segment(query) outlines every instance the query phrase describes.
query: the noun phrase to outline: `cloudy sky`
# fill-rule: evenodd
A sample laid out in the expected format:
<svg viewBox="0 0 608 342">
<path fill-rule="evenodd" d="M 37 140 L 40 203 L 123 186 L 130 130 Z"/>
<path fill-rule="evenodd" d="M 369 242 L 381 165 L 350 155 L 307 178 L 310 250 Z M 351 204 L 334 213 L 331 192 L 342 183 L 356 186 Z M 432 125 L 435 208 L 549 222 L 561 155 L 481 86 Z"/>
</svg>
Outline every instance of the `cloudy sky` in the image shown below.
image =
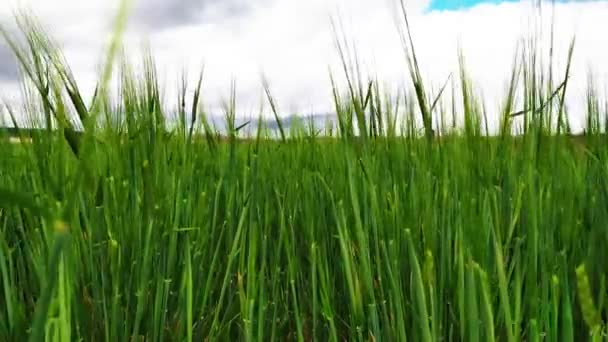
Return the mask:
<svg viewBox="0 0 608 342">
<path fill-rule="evenodd" d="M 136 59 L 143 46 L 149 45 L 157 62 L 169 102 L 174 98 L 180 71 L 187 70 L 192 83 L 203 64 L 205 68 L 204 91 L 205 103 L 213 110 L 229 94 L 231 81 L 235 80 L 239 115 L 255 115 L 261 102 L 261 74 L 265 75 L 280 106 L 287 114 L 297 111 L 306 113 L 331 111 L 331 92 L 328 67 L 339 75 L 339 62 L 329 17 L 340 18 L 347 38 L 354 42 L 365 72 L 375 75 L 390 89 L 396 89 L 409 81 L 397 24 L 402 24 L 396 14 L 398 0 L 134 0 L 125 42 L 129 55 Z M 498 108 L 511 68 L 517 41 L 532 28 L 535 13 L 530 0 L 516 1 L 481 0 L 405 0 L 412 32 L 423 76 L 435 91 L 444 83 L 450 72 L 457 71 L 457 54 L 459 43 L 462 48 L 471 77 L 490 110 Z M 10 6 L 0 6 L 0 24 L 9 27 L 13 22 L 13 10 L 19 8 L 31 9 L 59 43 L 84 93 L 90 95 L 95 85 L 97 67 L 105 47 L 119 0 L 0 0 Z M 581 120 L 582 97 L 588 69 L 593 70 L 603 92 L 608 71 L 608 19 L 608 1 L 563 1 L 557 3 L 554 11 L 558 72 L 563 68 L 569 42 L 573 35 L 577 36 L 570 100 L 575 124 Z M 0 96 L 11 101 L 18 101 L 18 73 L 8 49 L 0 41 Z M 543 27 L 547 38 L 552 8 L 547 3 L 544 7 Z"/>
</svg>

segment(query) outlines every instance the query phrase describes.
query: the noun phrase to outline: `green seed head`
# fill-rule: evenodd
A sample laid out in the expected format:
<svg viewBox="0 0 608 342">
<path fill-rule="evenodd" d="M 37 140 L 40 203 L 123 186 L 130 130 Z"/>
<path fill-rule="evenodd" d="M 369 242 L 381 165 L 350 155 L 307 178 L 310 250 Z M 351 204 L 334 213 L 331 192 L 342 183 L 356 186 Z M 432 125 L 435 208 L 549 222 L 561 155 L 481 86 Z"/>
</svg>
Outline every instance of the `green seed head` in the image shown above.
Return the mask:
<svg viewBox="0 0 608 342">
<path fill-rule="evenodd" d="M 601 320 L 600 315 L 594 304 L 593 299 L 592 293 L 587 272 L 584 264 L 582 264 L 575 269 L 578 288 L 578 294 L 583 318 L 589 329 L 594 329 L 601 324 Z"/>
<path fill-rule="evenodd" d="M 55 232 L 59 233 L 63 233 L 67 232 L 68 228 L 67 224 L 64 221 L 60 220 L 55 220 L 55 221 L 53 224 L 53 228 Z"/>
<path fill-rule="evenodd" d="M 424 266 L 423 265 L 426 280 L 428 286 L 432 286 L 434 284 L 435 280 L 434 273 L 435 275 L 434 267 L 434 263 L 433 256 L 431 250 L 426 249 L 425 255 Z"/>
</svg>

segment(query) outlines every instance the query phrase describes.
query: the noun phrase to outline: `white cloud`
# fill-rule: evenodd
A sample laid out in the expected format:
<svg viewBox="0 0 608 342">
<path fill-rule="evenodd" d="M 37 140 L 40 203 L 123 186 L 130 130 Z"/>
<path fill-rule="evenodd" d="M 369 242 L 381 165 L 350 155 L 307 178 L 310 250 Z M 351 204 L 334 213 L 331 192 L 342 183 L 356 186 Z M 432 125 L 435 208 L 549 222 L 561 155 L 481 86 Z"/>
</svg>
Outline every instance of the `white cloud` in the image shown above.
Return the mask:
<svg viewBox="0 0 608 342">
<path fill-rule="evenodd" d="M 261 1 L 242 15 L 231 17 L 220 11 L 222 17 L 213 17 L 214 10 L 200 22 L 193 22 L 177 27 L 143 31 L 141 27 L 132 26 L 128 33 L 126 46 L 134 53 L 143 41 L 149 40 L 162 75 L 166 75 L 167 96 L 174 96 L 178 74 L 185 66 L 190 71 L 191 84 L 205 61 L 205 100 L 211 106 L 216 108 L 222 95 L 228 95 L 232 78 L 237 81 L 237 97 L 242 114 L 254 114 L 261 101 L 260 72 L 265 72 L 281 108 L 286 110 L 321 111 L 331 110 L 331 97 L 327 66 L 332 64 L 332 69 L 341 76 L 329 20 L 329 14 L 341 14 L 348 38 L 356 42 L 359 56 L 365 66 L 381 80 L 394 87 L 409 82 L 403 51 L 394 19 L 397 0 L 268 0 Z M 478 6 L 466 10 L 447 12 L 424 12 L 429 0 L 406 1 L 416 50 L 423 74 L 436 91 L 450 73 L 457 70 L 457 43 L 461 42 L 471 78 L 483 93 L 489 109 L 497 109 L 509 75 L 517 42 L 530 28 L 532 9 L 529 1 Z M 113 12 L 119 1 L 37 0 L 9 0 L 29 5 L 63 45 L 65 54 L 74 72 L 90 95 L 94 85 L 95 69 L 108 35 Z M 608 72 L 608 47 L 603 32 L 608 32 L 608 1 L 559 3 L 555 5 L 557 72 L 562 72 L 570 37 L 577 35 L 569 100 L 576 117 L 580 119 L 587 66 L 591 66 L 601 81 Z M 4 7 L 0 11 L 0 23 L 12 14 Z M 551 7 L 545 6 L 545 13 L 550 15 Z M 544 30 L 548 29 L 549 22 L 544 22 Z"/>
</svg>

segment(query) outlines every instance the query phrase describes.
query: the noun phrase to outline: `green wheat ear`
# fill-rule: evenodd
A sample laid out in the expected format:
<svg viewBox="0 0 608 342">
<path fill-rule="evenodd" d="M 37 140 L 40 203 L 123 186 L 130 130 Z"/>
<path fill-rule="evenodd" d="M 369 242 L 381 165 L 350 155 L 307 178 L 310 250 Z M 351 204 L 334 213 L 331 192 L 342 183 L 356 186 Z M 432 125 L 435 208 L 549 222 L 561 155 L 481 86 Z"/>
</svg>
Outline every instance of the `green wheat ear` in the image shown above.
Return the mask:
<svg viewBox="0 0 608 342">
<path fill-rule="evenodd" d="M 587 272 L 584 264 L 580 264 L 576 269 L 576 278 L 581 311 L 585 322 L 590 330 L 597 331 L 601 325 L 601 319 L 600 314 L 594 303 Z"/>
<path fill-rule="evenodd" d="M 435 269 L 433 257 L 433 254 L 431 250 L 427 249 L 425 253 L 425 257 L 423 266 L 425 278 L 428 287 L 433 286 L 434 283 L 435 285 Z"/>
</svg>

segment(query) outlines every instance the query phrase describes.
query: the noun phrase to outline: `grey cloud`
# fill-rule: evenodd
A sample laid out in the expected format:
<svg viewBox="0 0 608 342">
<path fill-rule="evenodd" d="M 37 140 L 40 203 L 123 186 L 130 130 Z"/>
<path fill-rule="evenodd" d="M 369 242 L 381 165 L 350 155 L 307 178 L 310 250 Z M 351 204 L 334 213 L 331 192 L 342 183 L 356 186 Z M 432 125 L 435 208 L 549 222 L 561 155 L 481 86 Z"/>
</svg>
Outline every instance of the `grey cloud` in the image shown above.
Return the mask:
<svg viewBox="0 0 608 342">
<path fill-rule="evenodd" d="M 8 46 L 4 42 L 0 40 L 0 81 L 13 81 L 18 80 L 19 76 L 19 69 L 14 56 L 12 52 Z"/>
<path fill-rule="evenodd" d="M 136 25 L 140 25 L 148 29 L 158 30 L 200 22 L 207 22 L 236 17 L 248 12 L 253 6 L 251 0 L 147 0 L 140 0 L 136 7 L 132 17 Z"/>
</svg>

